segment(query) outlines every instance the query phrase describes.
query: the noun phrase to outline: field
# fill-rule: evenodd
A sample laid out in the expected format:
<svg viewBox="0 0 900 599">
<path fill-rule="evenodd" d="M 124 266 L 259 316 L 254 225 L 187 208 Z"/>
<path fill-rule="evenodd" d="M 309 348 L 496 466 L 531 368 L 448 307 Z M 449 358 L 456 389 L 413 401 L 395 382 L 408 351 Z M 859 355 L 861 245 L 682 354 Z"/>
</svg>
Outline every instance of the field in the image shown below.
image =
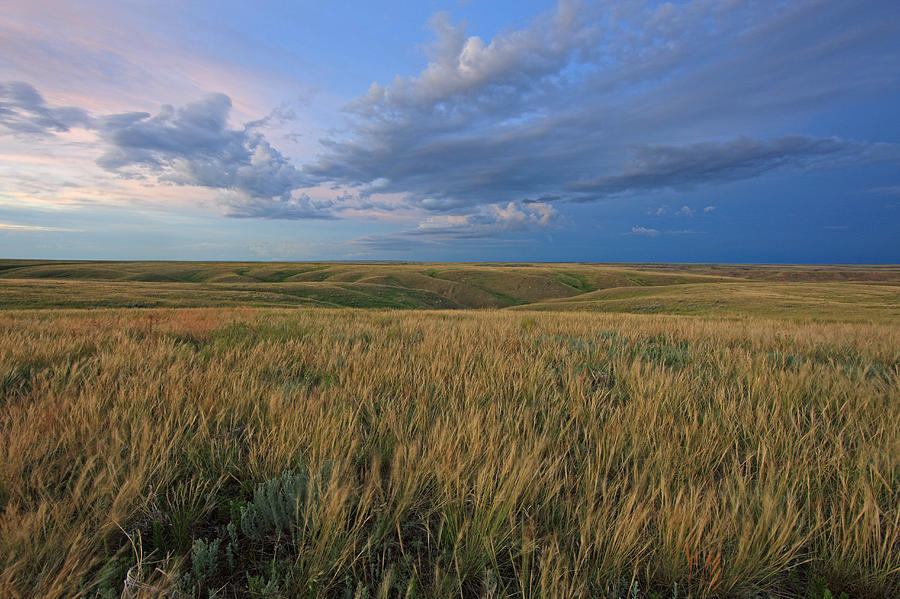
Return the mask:
<svg viewBox="0 0 900 599">
<path fill-rule="evenodd" d="M 896 598 L 900 592 L 900 268 L 706 265 L 240 264 L 2 261 L 0 273 L 0 597 L 343 597 L 752 598 Z"/>
<path fill-rule="evenodd" d="M 892 266 L 670 265 L 650 264 L 612 265 L 583 264 L 301 263 L 55 262 L 0 260 L 0 309 L 32 308 L 239 307 L 340 307 L 406 309 L 516 308 L 529 310 L 580 311 L 681 314 L 732 317 L 756 316 L 845 321 L 890 320 L 900 318 L 900 267 Z"/>
</svg>

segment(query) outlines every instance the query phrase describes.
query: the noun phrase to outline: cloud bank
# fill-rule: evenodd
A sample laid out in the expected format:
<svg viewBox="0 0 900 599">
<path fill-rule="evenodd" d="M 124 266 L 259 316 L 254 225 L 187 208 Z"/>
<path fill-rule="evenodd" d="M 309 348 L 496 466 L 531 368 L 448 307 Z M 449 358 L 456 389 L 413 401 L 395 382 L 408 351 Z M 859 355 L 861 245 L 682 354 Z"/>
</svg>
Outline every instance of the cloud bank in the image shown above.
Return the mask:
<svg viewBox="0 0 900 599">
<path fill-rule="evenodd" d="M 890 144 L 875 144 L 838 138 L 815 138 L 795 135 L 766 140 L 743 137 L 727 142 L 702 142 L 681 146 L 646 146 L 637 148 L 632 159 L 620 173 L 567 185 L 568 190 L 586 193 L 579 200 L 584 201 L 629 192 L 648 191 L 667 188 L 684 189 L 703 184 L 726 182 L 754 178 L 773 170 L 785 168 L 802 169 L 818 167 L 833 167 L 871 162 L 900 160 L 900 147 Z"/>
<path fill-rule="evenodd" d="M 178 107 L 164 105 L 156 115 L 140 112 L 105 115 L 93 115 L 77 107 L 51 107 L 33 86 L 20 82 L 0 84 L 0 125 L 7 134 L 45 136 L 79 127 L 95 132 L 99 137 L 103 150 L 96 163 L 109 172 L 128 178 L 154 177 L 162 183 L 210 188 L 220 191 L 219 202 L 230 216 L 246 218 L 308 219 L 332 217 L 331 203 L 312 200 L 308 194 L 298 191 L 310 185 L 310 180 L 257 130 L 263 121 L 249 123 L 241 128 L 231 128 L 228 121 L 232 106 L 231 98 L 223 94 L 210 94 L 200 100 Z"/>
<path fill-rule="evenodd" d="M 144 111 L 98 116 L 76 107 L 50 105 L 29 83 L 0 84 L 0 132 L 46 137 L 81 127 L 96 133 L 100 144 L 98 165 L 114 175 L 217 190 L 219 203 L 229 217 L 283 219 L 333 218 L 353 210 L 417 215 L 421 223 L 397 234 L 402 238 L 481 239 L 549 228 L 566 202 L 586 202 L 672 190 L 690 190 L 786 172 L 899 160 L 897 145 L 796 133 L 797 118 L 837 102 L 847 94 L 870 95 L 896 86 L 900 76 L 895 23 L 900 22 L 900 7 L 875 0 L 841 3 L 828 0 L 762 1 L 690 0 L 673 4 L 629 0 L 613 3 L 584 3 L 566 0 L 520 29 L 504 30 L 488 40 L 470 34 L 445 13 L 432 18 L 434 40 L 427 50 L 428 62 L 419 73 L 376 83 L 345 107 L 347 127 L 322 139 L 319 154 L 294 162 L 261 133 L 263 126 L 292 118 L 283 110 L 239 127 L 229 123 L 233 101 L 225 94 L 211 94 L 181 106 L 164 105 L 155 115 Z M 318 200 L 312 189 L 334 188 L 335 200 Z M 653 229 L 635 225 L 633 234 L 652 235 Z M 692 217 L 695 210 L 686 206 L 675 214 Z"/>
<path fill-rule="evenodd" d="M 885 24 L 885 4 L 868 0 L 848 6 L 822 0 L 805 0 L 791 3 L 696 0 L 678 3 L 623 2 L 599 5 L 565 1 L 523 29 L 502 32 L 486 42 L 440 14 L 432 21 L 435 40 L 429 51 L 429 63 L 417 76 L 397 77 L 389 84 L 373 83 L 368 92 L 348 105 L 349 133 L 324 140 L 324 152 L 304 170 L 321 181 L 358 190 L 363 196 L 378 193 L 403 193 L 411 205 L 428 212 L 462 213 L 474 206 L 535 199 L 586 201 L 661 189 L 681 189 L 753 178 L 777 169 L 811 169 L 896 159 L 896 147 L 838 138 L 797 135 L 754 137 L 747 131 L 782 129 L 816 106 L 823 106 L 850 91 L 886 84 L 891 76 L 900 77 L 900 64 L 884 61 L 884 48 L 896 45 L 894 33 Z M 633 161 L 622 165 L 621 155 L 633 152 Z"/>
</svg>

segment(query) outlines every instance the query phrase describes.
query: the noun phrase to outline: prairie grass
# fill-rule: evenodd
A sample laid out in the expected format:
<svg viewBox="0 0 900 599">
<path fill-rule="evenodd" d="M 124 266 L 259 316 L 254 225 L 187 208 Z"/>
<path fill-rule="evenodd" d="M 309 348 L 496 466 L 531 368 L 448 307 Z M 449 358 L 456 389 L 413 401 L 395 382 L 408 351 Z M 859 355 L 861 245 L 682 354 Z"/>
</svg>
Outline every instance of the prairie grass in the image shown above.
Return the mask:
<svg viewBox="0 0 900 599">
<path fill-rule="evenodd" d="M 5 311 L 0 319 L 0 597 L 631 597 L 816 597 L 892 598 L 900 595 L 900 328 L 896 323 L 799 323 L 758 319 L 720 320 L 670 316 L 490 311 L 486 312 L 218 309 Z"/>
<path fill-rule="evenodd" d="M 398 309 L 515 308 L 529 310 L 687 314 L 704 316 L 871 321 L 888 321 L 900 318 L 900 268 L 894 266 L 587 264 L 370 263 L 287 263 L 52 261 L 0 260 L 0 309 L 145 308 L 188 307 L 341 307 Z"/>
</svg>

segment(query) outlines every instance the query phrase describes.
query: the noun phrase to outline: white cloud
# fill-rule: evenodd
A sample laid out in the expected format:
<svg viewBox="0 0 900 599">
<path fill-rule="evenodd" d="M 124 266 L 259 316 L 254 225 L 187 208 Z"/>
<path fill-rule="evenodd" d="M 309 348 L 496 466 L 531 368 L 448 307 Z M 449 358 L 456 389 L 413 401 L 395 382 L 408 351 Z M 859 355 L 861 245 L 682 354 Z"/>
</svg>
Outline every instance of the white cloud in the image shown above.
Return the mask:
<svg viewBox="0 0 900 599">
<path fill-rule="evenodd" d="M 417 234 L 440 235 L 460 237 L 482 237 L 502 232 L 516 232 L 549 227 L 557 216 L 557 211 L 549 204 L 537 202 L 523 203 L 510 202 L 501 205 L 493 204 L 482 207 L 476 211 L 464 214 L 445 214 L 429 216 L 414 229 L 403 234 Z"/>
<path fill-rule="evenodd" d="M 651 237 L 655 237 L 659 235 L 660 231 L 656 229 L 642 226 L 633 226 L 631 230 L 631 234 Z"/>
<path fill-rule="evenodd" d="M 437 214 L 429 216 L 420 222 L 413 228 L 386 235 L 370 235 L 357 240 L 356 244 L 368 251 L 407 251 L 415 244 L 447 245 L 459 240 L 468 240 L 479 239 L 481 244 L 506 244 L 517 240 L 503 239 L 501 234 L 527 234 L 551 227 L 558 215 L 555 209 L 549 204 L 538 202 L 509 202 L 505 204 L 493 204 L 479 207 L 474 211 L 461 214 Z"/>
</svg>

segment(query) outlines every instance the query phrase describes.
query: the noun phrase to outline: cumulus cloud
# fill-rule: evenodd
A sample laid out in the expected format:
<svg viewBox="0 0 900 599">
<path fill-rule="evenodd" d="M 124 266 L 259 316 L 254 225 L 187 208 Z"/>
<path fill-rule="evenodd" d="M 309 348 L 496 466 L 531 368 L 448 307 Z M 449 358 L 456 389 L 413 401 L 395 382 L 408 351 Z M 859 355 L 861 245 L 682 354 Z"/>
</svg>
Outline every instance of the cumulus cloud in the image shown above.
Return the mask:
<svg viewBox="0 0 900 599">
<path fill-rule="evenodd" d="M 710 213 L 716 210 L 718 206 L 712 205 L 708 206 L 703 207 L 703 212 L 706 213 Z"/>
<path fill-rule="evenodd" d="M 691 208 L 689 206 L 685 205 L 676 212 L 676 216 L 681 216 L 692 217 L 695 215 L 695 211 Z"/>
<path fill-rule="evenodd" d="M 579 20 L 581 8 L 566 1 L 555 13 L 542 16 L 527 28 L 499 34 L 488 42 L 466 34 L 463 25 L 454 25 L 444 13 L 431 20 L 436 39 L 429 51 L 430 63 L 418 76 L 398 77 L 389 85 L 373 84 L 367 93 L 346 107 L 352 120 L 350 137 L 325 139 L 325 153 L 306 170 L 321 180 L 359 188 L 363 194 L 404 193 L 411 204 L 428 211 L 460 211 L 474 205 L 522 200 L 541 188 L 542 169 L 510 171 L 507 162 L 519 159 L 527 144 L 520 136 L 519 119 L 532 120 L 528 113 L 534 109 L 542 112 L 547 108 L 538 97 L 549 98 L 558 84 L 556 80 L 588 42 Z"/>
<path fill-rule="evenodd" d="M 220 200 L 232 216 L 288 219 L 329 217 L 328 205 L 314 202 L 305 194 L 294 191 L 308 186 L 309 181 L 293 163 L 256 131 L 262 122 L 258 121 L 239 129 L 231 128 L 227 123 L 232 101 L 225 94 L 211 94 L 202 99 L 179 108 L 165 105 L 155 117 L 144 112 L 114 115 L 100 119 L 97 127 L 102 139 L 107 143 L 107 150 L 97 162 L 107 170 L 125 175 L 151 172 L 161 181 L 182 185 L 191 185 L 223 190 Z"/>
<path fill-rule="evenodd" d="M 878 59 L 894 38 L 882 19 L 883 4 L 866 0 L 852 6 L 816 0 L 753 3 L 696 0 L 680 3 L 625 2 L 610 6 L 566 1 L 521 29 L 504 31 L 485 41 L 441 14 L 432 21 L 436 39 L 428 51 L 429 63 L 419 74 L 377 84 L 347 107 L 350 123 L 347 133 L 326 138 L 323 153 L 304 170 L 322 182 L 354 188 L 363 196 L 376 193 L 404 194 L 411 205 L 431 212 L 462 213 L 476 206 L 540 196 L 583 201 L 662 188 L 681 189 L 760 176 L 777 168 L 833 167 L 881 159 L 897 150 L 888 145 L 792 135 L 763 139 L 735 136 L 737 131 L 769 122 L 769 129 L 791 125 L 790 115 L 803 114 L 850 89 L 873 84 L 873 64 L 879 64 L 877 78 L 882 86 L 889 72 L 900 77 L 900 67 Z M 636 159 L 623 167 L 620 158 L 631 146 Z M 838 61 L 844 77 L 833 76 Z"/>
<path fill-rule="evenodd" d="M 303 219 L 332 217 L 333 202 L 312 200 L 302 189 L 310 186 L 310 179 L 299 170 L 291 160 L 270 144 L 259 130 L 272 122 L 283 122 L 292 118 L 288 108 L 281 106 L 263 119 L 235 128 L 228 125 L 232 102 L 226 94 L 210 94 L 200 100 L 178 107 L 165 104 L 155 116 L 143 111 L 108 115 L 93 115 L 82 109 L 50 106 L 32 85 L 14 82 L 0 85 L 0 125 L 8 133 L 47 135 L 66 131 L 77 126 L 96 131 L 102 143 L 103 152 L 96 162 L 105 170 L 124 177 L 152 176 L 164 183 L 204 187 L 219 190 L 219 202 L 230 216 L 252 218 Z"/>
<path fill-rule="evenodd" d="M 403 232 L 404 235 L 415 236 L 435 236 L 459 238 L 485 237 L 503 232 L 521 232 L 550 226 L 557 217 L 557 211 L 549 204 L 538 202 L 509 202 L 504 205 L 493 204 L 479 207 L 477 211 L 463 214 L 443 214 L 430 216 L 423 220 L 416 228 Z"/>
<path fill-rule="evenodd" d="M 442 245 L 462 240 L 480 240 L 480 244 L 507 244 L 510 239 L 501 239 L 502 234 L 527 234 L 553 226 L 558 217 L 557 211 L 550 204 L 539 202 L 509 202 L 505 204 L 492 204 L 478 207 L 473 211 L 460 214 L 435 214 L 427 217 L 413 228 L 386 235 L 369 235 L 357 240 L 355 244 L 366 250 L 377 251 L 406 251 L 418 244 Z"/>
<path fill-rule="evenodd" d="M 90 116 L 85 110 L 75 107 L 60 106 L 56 107 L 49 106 L 41 94 L 31 85 L 24 82 L 13 81 L 0 84 L 0 133 L 38 135 L 66 132 L 74 127 L 87 126 L 90 122 Z"/>
<path fill-rule="evenodd" d="M 643 226 L 633 226 L 631 230 L 631 234 L 651 237 L 655 237 L 659 235 L 660 231 L 656 229 Z"/>
<path fill-rule="evenodd" d="M 367 93 L 349 105 L 350 110 L 364 116 L 382 117 L 387 110 L 402 118 L 409 114 L 399 114 L 396 110 L 402 108 L 420 113 L 431 112 L 458 111 L 461 118 L 467 109 L 464 105 L 450 105 L 447 100 L 465 98 L 476 99 L 481 106 L 472 106 L 469 116 L 488 107 L 498 109 L 507 101 L 515 101 L 523 93 L 530 93 L 541 78 L 557 75 L 574 57 L 573 52 L 587 48 L 594 36 L 589 36 L 580 20 L 584 15 L 578 3 L 566 1 L 561 3 L 556 13 L 542 15 L 527 28 L 500 33 L 487 43 L 478 36 L 468 36 L 463 25 L 454 24 L 448 13 L 437 13 L 430 21 L 436 38 L 429 50 L 429 64 L 418 76 L 398 77 L 387 87 L 374 82 Z M 491 92 L 489 96 L 484 93 L 487 88 Z"/>
</svg>

